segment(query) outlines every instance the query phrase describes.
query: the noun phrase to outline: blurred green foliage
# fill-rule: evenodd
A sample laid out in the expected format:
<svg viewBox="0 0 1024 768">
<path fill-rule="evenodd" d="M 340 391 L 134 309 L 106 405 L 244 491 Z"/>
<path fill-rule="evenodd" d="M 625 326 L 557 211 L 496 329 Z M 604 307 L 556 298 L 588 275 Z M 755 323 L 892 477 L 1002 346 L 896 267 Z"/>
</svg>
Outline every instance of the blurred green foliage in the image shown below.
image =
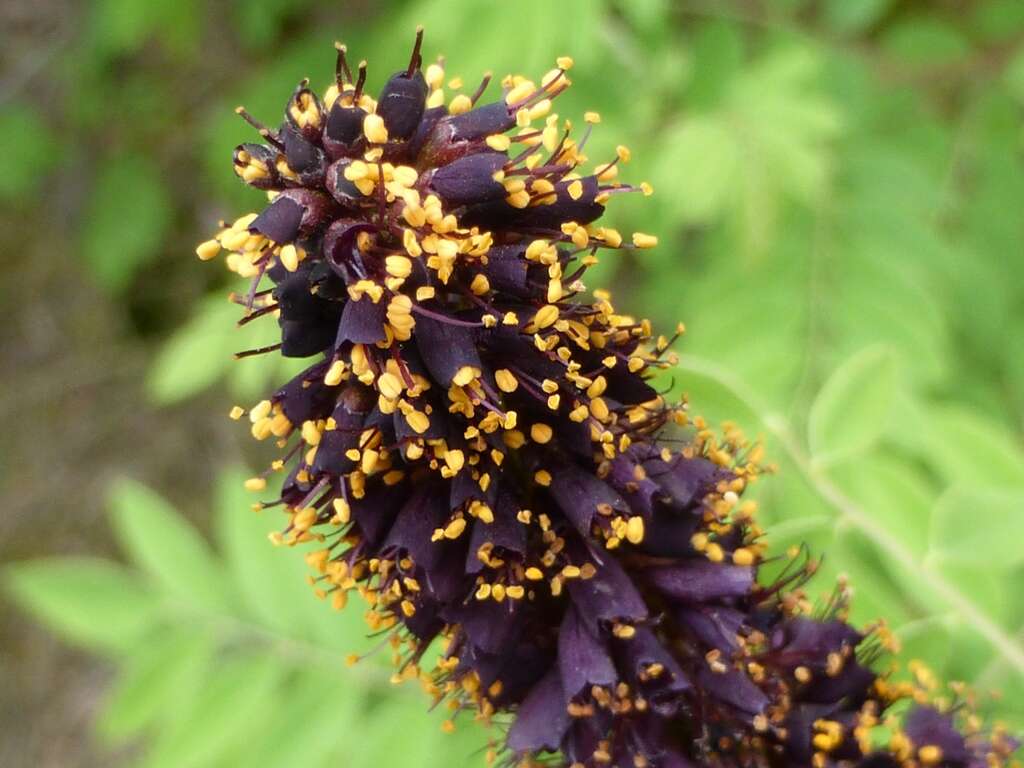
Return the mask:
<svg viewBox="0 0 1024 768">
<path fill-rule="evenodd" d="M 157 347 L 147 385 L 155 407 L 176 407 L 205 388 L 225 386 L 240 400 L 254 399 L 285 375 L 280 362 L 257 359 L 231 363 L 231 351 L 259 345 L 273 327 L 234 329 L 226 272 L 190 261 L 191 244 L 207 237 L 217 221 L 259 206 L 263 199 L 238 184 L 230 170 L 230 150 L 252 133 L 231 111 L 238 102 L 271 123 L 299 78 L 329 82 L 336 36 L 369 61 L 374 88 L 404 59 L 414 24 L 427 25 L 427 56 L 445 53 L 448 72 L 472 83 L 481 71 L 541 73 L 559 53 L 575 57 L 574 88 L 558 100 L 559 113 L 570 118 L 594 108 L 604 116 L 588 147 L 596 159 L 627 142 L 635 158 L 622 175 L 655 184 L 653 199 L 615 200 L 610 224 L 660 235 L 659 249 L 605 260 L 588 279 L 592 286 L 616 284 L 618 304 L 668 328 L 683 319 L 682 363 L 664 382 L 714 424 L 731 418 L 762 439 L 779 472 L 757 486 L 771 540 L 779 550 L 803 541 L 825 556 L 816 591 L 826 593 L 841 572 L 855 585 L 857 618 L 886 617 L 908 648 L 947 676 L 1005 692 L 987 710 L 1024 724 L 1024 294 L 1024 132 L 1024 6 L 1017 0 L 782 0 L 776 3 L 645 0 L 524 0 L 514 7 L 481 0 L 352 3 L 333 11 L 312 0 L 253 0 L 214 4 L 141 0 L 95 0 L 68 52 L 53 61 L 54 75 L 76 81 L 59 104 L 39 105 L 27 91 L 0 108 L 0 131 L 10 141 L 0 200 L 26 208 L 45 195 L 45 180 L 72 173 L 87 180 L 77 253 L 97 286 L 136 311 L 124 332 L 150 335 Z M 299 761 L 273 750 L 307 749 L 314 764 L 344 753 L 346 765 L 360 765 L 374 739 L 410 756 L 469 754 L 466 744 L 433 748 L 437 725 L 413 696 L 379 693 L 367 674 L 341 670 L 336 659 L 360 645 L 357 615 L 335 616 L 307 595 L 300 558 L 262 544 L 270 522 L 250 515 L 230 473 L 217 508 L 220 556 L 158 499 L 136 485 L 115 491 L 113 527 L 140 572 L 95 560 L 25 563 L 8 572 L 13 595 L 67 638 L 112 656 L 121 670 L 99 724 L 109 743 L 148 734 L 141 764 L 226 765 L 249 753 L 283 765 Z M 202 270 L 209 296 L 164 289 Z M 266 722 L 265 742 L 243 737 L 243 725 Z M 359 758 L 344 745 L 359 730 Z"/>
<path fill-rule="evenodd" d="M 441 732 L 442 714 L 426 714 L 416 683 L 397 689 L 390 684 L 386 653 L 375 654 L 353 670 L 343 664 L 348 653 L 371 651 L 358 609 L 337 613 L 312 601 L 301 557 L 285 557 L 268 544 L 266 513 L 245 512 L 251 501 L 242 487 L 244 474 L 228 469 L 220 482 L 212 515 L 218 548 L 215 554 L 201 535 L 162 498 L 142 485 L 124 480 L 112 489 L 109 519 L 130 566 L 93 558 L 52 558 L 15 565 L 6 572 L 9 592 L 67 640 L 115 660 L 119 672 L 105 698 L 97 720 L 98 735 L 109 748 L 148 737 L 135 763 L 146 768 L 239 765 L 268 767 L 342 765 L 360 768 L 391 764 L 381 758 L 389 754 L 416 768 L 439 768 L 455 757 L 466 759 L 486 746 L 487 734 L 467 726 L 452 736 Z"/>
</svg>

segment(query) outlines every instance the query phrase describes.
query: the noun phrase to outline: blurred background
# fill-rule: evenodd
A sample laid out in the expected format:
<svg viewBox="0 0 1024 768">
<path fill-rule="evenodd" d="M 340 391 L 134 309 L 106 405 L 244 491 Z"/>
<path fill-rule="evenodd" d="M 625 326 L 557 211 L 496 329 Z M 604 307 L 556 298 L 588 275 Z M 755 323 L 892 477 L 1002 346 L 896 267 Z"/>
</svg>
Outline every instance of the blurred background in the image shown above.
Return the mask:
<svg viewBox="0 0 1024 768">
<path fill-rule="evenodd" d="M 557 104 L 563 118 L 601 112 L 589 155 L 597 159 L 625 142 L 635 157 L 622 176 L 655 185 L 652 199 L 619 198 L 608 213 L 612 226 L 657 233 L 660 248 L 604 261 L 587 283 L 613 285 L 620 308 L 651 317 L 664 329 L 686 322 L 681 364 L 666 380 L 714 424 L 730 418 L 762 441 L 779 471 L 756 488 L 776 552 L 802 540 L 825 556 L 816 595 L 846 573 L 855 587 L 857 620 L 886 616 L 912 657 L 1002 698 L 979 695 L 982 710 L 1021 724 L 1024 705 L 1024 150 L 1024 4 L 1019 0 L 516 0 L 356 0 L 6 0 L 0 9 L 0 245 L 3 255 L 0 412 L 9 436 L 0 451 L 0 558 L 5 564 L 0 626 L 0 766 L 22 766 L 482 765 L 487 736 L 467 722 L 447 736 L 414 687 L 388 685 L 387 651 L 349 670 L 344 654 L 367 649 L 358 608 L 337 616 L 310 595 L 300 554 L 272 549 L 264 537 L 277 521 L 250 513 L 239 473 L 268 459 L 225 414 L 233 403 L 255 401 L 285 374 L 280 363 L 256 358 L 233 363 L 231 352 L 258 345 L 271 327 L 235 330 L 226 269 L 196 261 L 193 249 L 216 225 L 261 204 L 230 171 L 230 149 L 253 134 L 231 111 L 238 103 L 272 124 L 302 76 L 321 88 L 332 80 L 335 38 L 369 61 L 372 90 L 406 58 L 416 23 L 427 25 L 426 59 L 445 54 L 449 76 L 462 75 L 471 90 L 483 70 L 541 75 L 562 53 L 575 57 L 574 86 Z"/>
</svg>

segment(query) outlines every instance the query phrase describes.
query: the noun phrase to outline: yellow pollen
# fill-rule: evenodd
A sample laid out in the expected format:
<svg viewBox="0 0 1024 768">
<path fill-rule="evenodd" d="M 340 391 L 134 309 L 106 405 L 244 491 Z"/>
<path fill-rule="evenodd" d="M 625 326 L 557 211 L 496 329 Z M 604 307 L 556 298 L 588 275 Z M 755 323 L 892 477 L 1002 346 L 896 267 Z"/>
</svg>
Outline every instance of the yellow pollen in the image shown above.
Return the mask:
<svg viewBox="0 0 1024 768">
<path fill-rule="evenodd" d="M 509 369 L 498 369 L 495 373 L 495 378 L 498 388 L 505 393 L 513 393 L 518 387 L 518 381 Z"/>
<path fill-rule="evenodd" d="M 200 244 L 196 249 L 196 253 L 199 258 L 204 261 L 208 261 L 216 257 L 221 252 L 221 245 L 217 240 L 211 239 Z"/>
<path fill-rule="evenodd" d="M 628 519 L 626 530 L 626 539 L 634 545 L 639 544 L 644 540 L 644 522 L 642 517 L 638 516 L 633 516 Z"/>
<path fill-rule="evenodd" d="M 452 115 L 462 114 L 472 109 L 472 102 L 468 95 L 463 94 L 459 94 L 454 97 L 449 105 L 449 113 Z"/>
<path fill-rule="evenodd" d="M 369 114 L 364 118 L 363 125 L 363 130 L 368 141 L 374 144 L 385 144 L 388 140 L 388 133 L 382 117 L 376 114 Z"/>
<path fill-rule="evenodd" d="M 500 152 L 508 150 L 511 144 L 511 140 L 507 135 L 501 134 L 496 134 L 487 137 L 485 141 L 490 148 Z"/>
<path fill-rule="evenodd" d="M 292 272 L 297 270 L 300 259 L 299 250 L 292 244 L 287 244 L 281 248 L 279 256 L 280 261 L 287 271 Z"/>
<path fill-rule="evenodd" d="M 548 304 L 541 308 L 536 314 L 534 318 L 534 323 L 538 329 L 544 329 L 554 324 L 557 320 L 559 316 L 559 310 L 556 305 Z"/>
<path fill-rule="evenodd" d="M 246 480 L 244 484 L 245 490 L 252 492 L 256 492 L 264 490 L 267 485 L 266 479 L 261 477 L 253 477 Z"/>
<path fill-rule="evenodd" d="M 744 548 L 739 548 L 733 552 L 732 557 L 734 564 L 742 566 L 750 566 L 754 564 L 755 556 L 751 550 Z"/>
<path fill-rule="evenodd" d="M 632 241 L 634 246 L 641 249 L 648 249 L 656 247 L 658 243 L 658 237 L 651 235 L 637 232 L 632 235 Z"/>
<path fill-rule="evenodd" d="M 533 440 L 539 444 L 545 444 L 549 442 L 553 435 L 553 430 L 548 424 L 536 423 L 531 426 L 530 434 Z"/>
<path fill-rule="evenodd" d="M 377 387 L 381 394 L 388 398 L 393 400 L 398 398 L 402 394 L 403 388 L 402 381 L 394 373 L 386 372 L 377 377 Z"/>
</svg>

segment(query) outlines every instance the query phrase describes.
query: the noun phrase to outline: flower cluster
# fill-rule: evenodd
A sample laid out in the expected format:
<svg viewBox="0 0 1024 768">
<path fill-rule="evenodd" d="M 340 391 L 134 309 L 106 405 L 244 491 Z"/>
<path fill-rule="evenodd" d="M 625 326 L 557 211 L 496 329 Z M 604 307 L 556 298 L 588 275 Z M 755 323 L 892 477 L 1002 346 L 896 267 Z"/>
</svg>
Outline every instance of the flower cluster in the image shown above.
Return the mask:
<svg viewBox="0 0 1024 768">
<path fill-rule="evenodd" d="M 342 609 L 354 594 L 365 603 L 368 627 L 389 637 L 399 679 L 414 679 L 453 712 L 511 723 L 491 757 L 511 764 L 677 768 L 694 764 L 976 768 L 1001 766 L 1015 744 L 954 713 L 962 697 L 937 696 L 926 673 L 899 684 L 873 672 L 872 662 L 890 643 L 883 626 L 862 634 L 846 623 L 844 590 L 816 612 L 800 590 L 815 564 L 801 551 L 769 586 L 756 579 L 767 552 L 754 503 L 740 497 L 758 475 L 758 451 L 731 427 L 720 439 L 681 405 L 667 403 L 650 381 L 653 371 L 672 365 L 671 338 L 653 335 L 649 323 L 617 312 L 604 292 L 585 293 L 584 273 L 604 249 L 651 248 L 657 239 L 638 232 L 629 239 L 596 223 L 612 195 L 651 190 L 618 182 L 618 168 L 630 159 L 625 146 L 589 171 L 585 148 L 595 114 L 577 141 L 552 104 L 570 84 L 568 57 L 537 81 L 509 75 L 497 100 L 484 101 L 490 78 L 466 96 L 438 62 L 422 68 L 420 31 L 407 68 L 389 77 L 376 99 L 365 92 L 366 64 L 353 73 L 339 44 L 335 80 L 321 95 L 302 82 L 287 102 L 282 125 L 269 129 L 241 110 L 263 139 L 235 150 L 234 172 L 269 197 L 267 208 L 229 223 L 196 250 L 204 260 L 226 251 L 228 267 L 253 281 L 247 295 L 235 297 L 251 319 L 270 314 L 280 323 L 281 342 L 261 351 L 314 359 L 306 370 L 247 412 L 254 438 L 275 440 L 284 455 L 246 485 L 262 492 L 270 475 L 281 474 L 280 497 L 259 506 L 278 507 L 287 515 L 277 542 L 315 545 L 307 557 L 317 594 Z M 901 725 L 886 713 L 901 698 L 918 703 Z M 435 640 L 443 647 L 436 662 L 425 662 Z"/>
</svg>

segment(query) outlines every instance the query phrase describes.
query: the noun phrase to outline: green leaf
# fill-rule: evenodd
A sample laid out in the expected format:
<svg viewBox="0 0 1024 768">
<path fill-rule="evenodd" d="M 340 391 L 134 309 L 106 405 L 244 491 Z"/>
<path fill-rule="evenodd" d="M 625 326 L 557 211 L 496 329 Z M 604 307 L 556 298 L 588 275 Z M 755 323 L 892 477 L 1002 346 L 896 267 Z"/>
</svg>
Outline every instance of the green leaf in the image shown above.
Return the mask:
<svg viewBox="0 0 1024 768">
<path fill-rule="evenodd" d="M 60 146 L 46 123 L 31 106 L 15 102 L 0 107 L 0 135 L 5 136 L 5 146 L 3 172 L 0 176 L 0 200 L 9 201 L 33 196 L 48 173 L 60 159 Z"/>
<path fill-rule="evenodd" d="M 282 527 L 285 517 L 273 508 L 254 513 L 250 508 L 255 498 L 243 488 L 245 476 L 237 470 L 225 473 L 219 481 L 216 495 L 215 524 L 219 543 L 248 613 L 265 625 L 289 637 L 311 638 L 316 612 L 323 612 L 328 616 L 332 615 L 328 606 L 316 600 L 305 580 L 308 570 L 300 554 L 296 549 L 274 546 L 268 539 L 269 533 Z"/>
<path fill-rule="evenodd" d="M 725 123 L 717 117 L 696 115 L 668 133 L 664 139 L 664 149 L 652 180 L 656 189 L 667 190 L 660 198 L 671 218 L 687 225 L 700 224 L 711 220 L 723 210 L 735 185 L 735 175 L 739 169 L 740 151 L 733 133 Z"/>
<path fill-rule="evenodd" d="M 933 66 L 947 64 L 961 60 L 969 54 L 969 45 L 958 28 L 948 22 L 934 17 L 923 16 L 915 18 L 909 18 L 894 25 L 888 29 L 882 41 L 884 49 L 903 63 L 915 66 Z"/>
<path fill-rule="evenodd" d="M 6 586 L 18 604 L 46 624 L 65 640 L 99 651 L 122 651 L 132 646 L 144 632 L 150 628 L 159 608 L 155 596 L 124 568 L 109 561 L 89 558 L 53 558 L 21 562 L 8 567 L 5 576 Z"/>
<path fill-rule="evenodd" d="M 694 62 L 693 77 L 686 95 L 689 103 L 698 109 L 706 109 L 716 106 L 724 96 L 729 84 L 740 70 L 743 60 L 743 40 L 737 26 L 724 21 L 715 20 L 702 25 L 698 28 L 692 44 Z"/>
<path fill-rule="evenodd" d="M 168 502 L 148 488 L 134 481 L 123 479 L 113 486 L 110 498 L 111 521 L 116 535 L 127 553 L 152 577 L 155 583 L 171 594 L 189 603 L 211 610 L 226 609 L 229 602 L 224 575 L 201 536 Z"/>
<path fill-rule="evenodd" d="M 205 680 L 214 651 L 212 639 L 193 622 L 179 628 L 159 630 L 133 649 L 125 662 L 97 720 L 97 728 L 103 737 L 113 743 L 123 742 L 147 728 L 163 726 L 183 704 L 197 695 Z"/>
<path fill-rule="evenodd" d="M 121 154 L 104 161 L 89 199 L 82 234 L 82 255 L 97 281 L 109 291 L 124 290 L 139 269 L 157 256 L 164 236 L 169 226 L 172 202 L 165 187 L 160 170 L 148 159 L 135 155 Z"/>
<path fill-rule="evenodd" d="M 449 765 L 472 765 L 471 756 L 474 750 L 465 740 L 481 733 L 479 727 L 466 717 L 459 725 L 457 739 L 441 730 L 442 719 L 437 711 L 429 712 L 424 698 L 415 696 L 394 696 L 370 710 L 369 717 L 361 731 L 361 737 L 350 753 L 349 768 L 377 768 L 381 766 L 401 765 L 405 768 L 442 768 Z M 479 762 L 484 763 L 481 755 Z"/>
<path fill-rule="evenodd" d="M 1008 89 L 1019 102 L 1024 103 L 1024 49 L 1019 50 L 1006 67 L 1003 77 Z"/>
<path fill-rule="evenodd" d="M 947 483 L 978 487 L 1003 486 L 1015 489 L 1024 489 L 1024 454 L 1016 437 L 1003 424 L 987 418 L 982 414 L 962 405 L 942 404 L 923 407 L 903 407 L 901 402 L 899 433 L 901 439 L 913 447 Z"/>
<path fill-rule="evenodd" d="M 1003 490 L 963 487 L 954 487 L 945 493 L 937 502 L 933 515 L 930 541 L 932 556 L 949 562 L 971 564 L 988 569 L 1010 568 L 1024 564 L 1024 547 L 1020 546 L 1024 538 L 1024 492 L 1008 492 Z"/>
<path fill-rule="evenodd" d="M 213 764 L 236 743 L 245 738 L 250 729 L 258 731 L 257 716 L 263 711 L 269 714 L 277 697 L 276 693 L 286 673 L 286 668 L 280 658 L 267 654 L 250 653 L 239 650 L 210 669 L 204 685 L 173 727 L 162 732 L 152 751 L 143 763 L 148 768 L 194 768 Z"/>
<path fill-rule="evenodd" d="M 308 361 L 285 358 L 275 355 L 259 355 L 236 360 L 233 353 L 247 349 L 260 348 L 279 339 L 279 328 L 273 317 L 263 318 L 239 328 L 236 323 L 245 314 L 242 308 L 228 301 L 225 294 L 219 293 L 205 299 L 187 323 L 175 331 L 159 351 L 149 371 L 146 383 L 149 396 L 159 404 L 172 404 L 189 397 L 225 378 L 233 394 L 242 399 L 254 398 L 273 385 L 294 375 L 308 365 Z"/>
<path fill-rule="evenodd" d="M 200 305 L 188 323 L 177 330 L 159 351 L 149 372 L 146 383 L 150 395 L 157 403 L 168 404 L 186 398 L 211 385 L 227 372 L 234 361 L 231 355 L 232 344 L 239 334 L 232 334 L 239 316 L 239 308 L 230 303 L 223 297 L 210 297 Z"/>
<path fill-rule="evenodd" d="M 180 55 L 196 55 L 200 20 L 197 0 L 97 0 L 92 5 L 90 36 L 97 51 L 105 57 L 114 57 L 131 53 L 141 48 L 150 37 L 154 37 L 161 43 Z"/>
<path fill-rule="evenodd" d="M 865 514 L 901 542 L 918 557 L 923 558 L 927 551 L 932 510 L 937 496 L 928 479 L 912 463 L 893 456 L 888 452 L 876 451 L 866 456 L 858 457 L 831 468 L 829 473 L 841 489 L 857 501 Z"/>
<path fill-rule="evenodd" d="M 810 410 L 808 432 L 811 451 L 817 461 L 827 462 L 864 452 L 876 442 L 888 426 L 888 418 L 897 384 L 896 368 L 892 353 L 885 346 L 874 346 L 865 349 L 852 356 L 835 371 L 822 387 Z"/>
<path fill-rule="evenodd" d="M 363 713 L 368 704 L 360 690 L 347 685 L 344 674 L 332 674 L 321 669 L 299 671 L 281 690 L 275 706 L 278 713 L 267 728 L 251 735 L 243 749 L 244 754 L 238 763 L 253 768 L 278 768 L 282 766 L 321 766 L 332 752 L 341 746 L 347 753 L 350 744 L 359 742 L 365 725 Z"/>
<path fill-rule="evenodd" d="M 893 0 L 856 0 L 852 2 L 848 0 L 827 0 L 824 7 L 824 15 L 827 22 L 832 29 L 842 33 L 853 33 L 863 31 L 879 20 L 889 9 L 893 5 Z"/>
</svg>

